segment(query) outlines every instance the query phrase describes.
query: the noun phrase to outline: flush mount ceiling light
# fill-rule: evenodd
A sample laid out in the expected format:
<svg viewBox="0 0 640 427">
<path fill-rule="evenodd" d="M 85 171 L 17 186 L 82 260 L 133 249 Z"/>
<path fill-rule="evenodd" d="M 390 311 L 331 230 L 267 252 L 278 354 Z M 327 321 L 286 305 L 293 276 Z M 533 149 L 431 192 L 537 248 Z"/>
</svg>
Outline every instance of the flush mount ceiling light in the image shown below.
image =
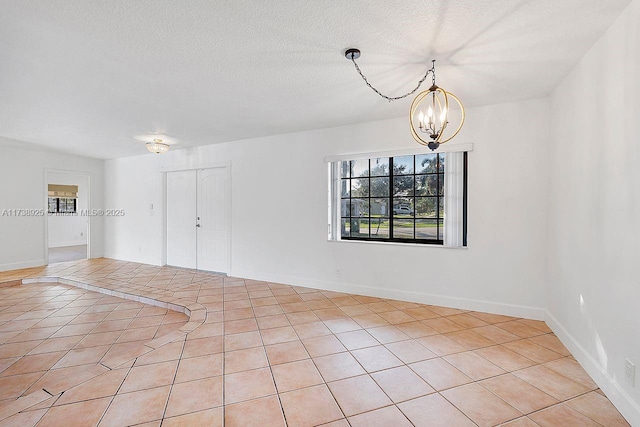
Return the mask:
<svg viewBox="0 0 640 427">
<path fill-rule="evenodd" d="M 133 138 L 139 141 L 144 142 L 146 147 L 149 152 L 157 154 L 162 154 L 167 152 L 173 146 L 180 143 L 176 139 L 172 137 L 162 133 L 158 132 L 159 133 L 154 133 L 142 135 L 135 135 Z"/>
<path fill-rule="evenodd" d="M 436 85 L 435 66 L 435 60 L 432 60 L 432 66 L 424 75 L 413 90 L 401 96 L 391 97 L 383 94 L 377 89 L 371 85 L 360 69 L 356 61 L 361 55 L 360 50 L 353 48 L 345 50 L 345 57 L 353 63 L 357 72 L 362 78 L 367 86 L 380 96 L 390 102 L 402 99 L 415 93 L 431 73 L 432 79 L 432 85 L 429 89 L 418 94 L 411 105 L 410 110 L 410 129 L 413 137 L 419 144 L 428 146 L 432 151 L 455 137 L 459 132 L 464 122 L 465 114 L 464 108 L 458 97 Z"/>
<path fill-rule="evenodd" d="M 153 153 L 158 154 L 166 153 L 169 149 L 169 145 L 165 143 L 164 144 L 162 139 L 157 138 L 152 141 L 153 142 L 148 142 L 146 143 L 146 147 L 149 151 Z"/>
<path fill-rule="evenodd" d="M 160 154 L 166 153 L 172 145 L 180 144 L 176 139 L 164 134 L 160 133 L 151 133 L 153 134 L 141 135 L 135 135 L 133 138 L 144 143 L 147 148 L 151 153 Z"/>
</svg>

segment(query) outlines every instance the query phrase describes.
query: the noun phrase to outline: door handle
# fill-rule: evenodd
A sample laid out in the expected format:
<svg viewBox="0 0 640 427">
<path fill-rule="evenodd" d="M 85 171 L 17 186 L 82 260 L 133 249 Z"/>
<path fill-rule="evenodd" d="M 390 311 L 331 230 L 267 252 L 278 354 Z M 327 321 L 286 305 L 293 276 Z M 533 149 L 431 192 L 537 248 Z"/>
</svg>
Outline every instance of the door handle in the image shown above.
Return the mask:
<svg viewBox="0 0 640 427">
<path fill-rule="evenodd" d="M 200 224 L 196 224 L 196 227 L 200 227 Z"/>
</svg>

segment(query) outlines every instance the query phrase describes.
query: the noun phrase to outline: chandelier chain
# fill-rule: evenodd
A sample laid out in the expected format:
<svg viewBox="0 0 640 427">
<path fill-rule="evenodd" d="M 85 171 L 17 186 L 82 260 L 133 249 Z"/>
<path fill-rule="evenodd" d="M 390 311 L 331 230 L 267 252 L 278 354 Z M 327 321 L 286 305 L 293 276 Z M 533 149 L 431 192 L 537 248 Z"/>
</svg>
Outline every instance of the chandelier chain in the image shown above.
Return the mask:
<svg viewBox="0 0 640 427">
<path fill-rule="evenodd" d="M 422 84 L 427 78 L 430 73 L 432 74 L 432 81 L 435 86 L 435 60 L 432 60 L 432 68 L 427 70 L 422 78 L 418 82 L 416 87 L 412 90 L 404 95 L 392 97 L 383 94 L 370 83 L 364 74 L 363 74 L 353 56 L 349 58 L 353 63 L 356 70 L 363 80 L 364 80 L 365 84 L 381 97 L 388 100 L 390 102 L 402 99 L 407 97 L 413 94 L 420 88 Z"/>
</svg>

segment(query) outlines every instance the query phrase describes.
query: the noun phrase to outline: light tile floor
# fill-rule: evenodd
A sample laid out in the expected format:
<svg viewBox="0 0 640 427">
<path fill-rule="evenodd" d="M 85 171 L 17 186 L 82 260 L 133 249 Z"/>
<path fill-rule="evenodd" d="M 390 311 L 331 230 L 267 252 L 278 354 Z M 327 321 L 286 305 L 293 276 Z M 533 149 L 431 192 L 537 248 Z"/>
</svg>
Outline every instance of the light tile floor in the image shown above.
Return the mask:
<svg viewBox="0 0 640 427">
<path fill-rule="evenodd" d="M 227 277 L 182 269 L 99 259 L 0 273 L 0 426 L 122 426 L 127 425 L 164 426 L 314 426 L 494 426 L 629 426 L 616 409 L 543 322 L 475 312 Z M 129 295 L 138 295 L 189 309 L 190 319 L 180 313 L 58 283 L 20 284 L 11 280 L 54 276 Z"/>
</svg>

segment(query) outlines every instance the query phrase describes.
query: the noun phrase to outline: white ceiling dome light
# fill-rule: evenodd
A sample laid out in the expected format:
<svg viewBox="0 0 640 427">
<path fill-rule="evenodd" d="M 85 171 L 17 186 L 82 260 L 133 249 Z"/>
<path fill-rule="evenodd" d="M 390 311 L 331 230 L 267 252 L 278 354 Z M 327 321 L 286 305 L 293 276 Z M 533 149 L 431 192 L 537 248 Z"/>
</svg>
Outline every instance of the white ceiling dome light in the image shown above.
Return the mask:
<svg viewBox="0 0 640 427">
<path fill-rule="evenodd" d="M 149 152 L 157 154 L 163 154 L 170 150 L 170 146 L 176 144 L 176 139 L 160 134 L 150 134 L 148 135 L 138 135 L 133 137 L 139 141 L 144 142 L 146 147 Z"/>
<path fill-rule="evenodd" d="M 148 142 L 146 143 L 146 147 L 148 151 L 156 154 L 161 154 L 166 153 L 169 149 L 170 148 L 168 144 L 164 143 L 162 139 L 157 138 L 152 141 L 153 142 Z"/>
</svg>

